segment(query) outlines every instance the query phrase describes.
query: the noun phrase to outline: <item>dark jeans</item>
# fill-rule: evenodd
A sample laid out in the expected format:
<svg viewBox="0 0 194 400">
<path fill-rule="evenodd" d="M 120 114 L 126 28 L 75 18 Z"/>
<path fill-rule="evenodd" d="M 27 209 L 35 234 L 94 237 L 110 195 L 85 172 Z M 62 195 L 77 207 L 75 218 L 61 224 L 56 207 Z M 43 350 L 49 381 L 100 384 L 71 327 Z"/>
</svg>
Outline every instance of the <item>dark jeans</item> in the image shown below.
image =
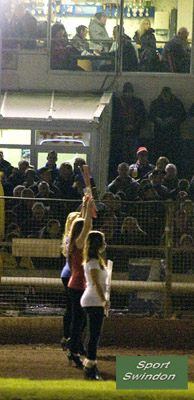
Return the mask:
<svg viewBox="0 0 194 400">
<path fill-rule="evenodd" d="M 83 293 L 83 291 L 70 288 L 68 288 L 68 291 L 71 302 L 71 304 L 72 316 L 71 321 L 70 340 L 68 344 L 68 346 L 71 352 L 77 354 L 80 350 L 81 352 L 83 346 L 81 341 L 81 337 L 84 329 L 86 325 L 86 318 L 83 309 L 80 304 L 80 300 Z"/>
<path fill-rule="evenodd" d="M 89 331 L 89 335 L 87 341 L 87 358 L 90 360 L 96 360 L 97 347 L 99 342 L 103 320 L 104 314 L 104 308 L 102 307 L 84 307 L 84 309 L 87 315 L 87 320 Z"/>
<path fill-rule="evenodd" d="M 68 290 L 68 287 L 67 287 L 69 279 L 67 278 L 61 278 L 64 286 L 65 287 L 66 301 L 66 309 L 63 318 L 63 326 L 64 336 L 67 340 L 70 336 L 71 320 L 72 312 L 71 305 L 71 301 Z"/>
</svg>

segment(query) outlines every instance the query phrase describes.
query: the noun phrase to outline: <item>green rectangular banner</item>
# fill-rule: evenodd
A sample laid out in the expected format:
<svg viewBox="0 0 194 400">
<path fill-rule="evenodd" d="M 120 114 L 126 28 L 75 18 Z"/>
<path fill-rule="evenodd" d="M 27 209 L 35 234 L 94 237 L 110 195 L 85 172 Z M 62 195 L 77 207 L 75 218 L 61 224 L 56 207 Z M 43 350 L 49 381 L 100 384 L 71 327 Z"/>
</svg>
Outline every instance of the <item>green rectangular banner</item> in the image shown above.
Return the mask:
<svg viewBox="0 0 194 400">
<path fill-rule="evenodd" d="M 188 389 L 188 356 L 117 356 L 116 359 L 116 389 L 131 390 L 184 390 Z"/>
</svg>

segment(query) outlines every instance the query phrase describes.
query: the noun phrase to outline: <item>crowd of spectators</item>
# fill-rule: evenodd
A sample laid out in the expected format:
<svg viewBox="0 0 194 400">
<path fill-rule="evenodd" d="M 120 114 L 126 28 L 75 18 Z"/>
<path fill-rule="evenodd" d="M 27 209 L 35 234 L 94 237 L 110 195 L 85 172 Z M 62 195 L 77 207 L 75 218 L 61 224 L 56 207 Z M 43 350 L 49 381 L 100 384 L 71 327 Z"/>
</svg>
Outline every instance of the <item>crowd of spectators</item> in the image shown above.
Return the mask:
<svg viewBox="0 0 194 400">
<path fill-rule="evenodd" d="M 161 55 L 156 42 L 155 31 L 151 26 L 151 22 L 149 18 L 142 19 L 139 27 L 132 39 L 126 34 L 124 30 L 121 32 L 120 26 L 116 25 L 113 29 L 112 36 L 109 36 L 106 28 L 107 14 L 103 11 L 95 14 L 91 19 L 88 27 L 84 25 L 77 26 L 75 34 L 71 40 L 63 24 L 58 22 L 52 23 L 51 60 L 51 69 L 76 70 L 83 70 L 78 64 L 79 56 L 90 56 L 92 68 L 94 70 L 110 71 L 115 69 L 115 59 L 120 55 L 119 42 L 119 36 L 122 32 L 122 49 L 123 71 L 144 71 L 169 72 L 189 73 L 190 67 L 190 56 L 191 50 L 188 41 L 189 32 L 186 27 L 181 27 L 175 37 L 168 41 L 165 45 Z M 45 38 L 47 34 L 47 21 L 45 21 L 43 34 L 40 24 L 34 16 L 28 11 L 23 3 L 14 3 L 13 5 L 9 4 L 2 9 L 1 21 L 3 45 L 3 48 L 20 49 L 35 49 L 37 46 L 37 42 Z M 102 56 L 98 59 L 92 59 L 92 56 Z M 110 56 L 107 61 L 108 54 Z"/>
<path fill-rule="evenodd" d="M 193 243 L 194 237 L 194 227 L 193 223 L 194 215 L 194 176 L 190 180 L 178 178 L 176 165 L 165 157 L 159 157 L 155 166 L 149 162 L 147 148 L 142 146 L 136 150 L 136 162 L 130 165 L 125 162 L 119 163 L 117 176 L 107 186 L 107 190 L 100 200 L 98 190 L 92 177 L 91 178 L 93 195 L 96 207 L 97 217 L 93 222 L 94 229 L 100 229 L 105 235 L 106 240 L 109 245 L 161 246 L 165 245 L 165 230 L 168 200 L 172 200 L 174 205 L 174 223 L 173 244 L 175 248 Z M 1 152 L 0 169 L 4 174 L 3 182 L 4 194 L 8 197 L 5 202 L 6 207 L 5 216 L 5 241 L 10 241 L 14 238 L 61 238 L 67 216 L 72 211 L 79 211 L 84 190 L 81 171 L 86 160 L 79 158 L 75 159 L 74 168 L 67 162 L 63 162 L 58 169 L 57 164 L 57 155 L 56 151 L 49 151 L 45 166 L 37 170 L 25 160 L 20 160 L 16 168 L 3 158 L 3 152 Z M 192 270 L 191 262 L 185 270 Z M 192 251 L 188 259 L 191 261 Z"/>
</svg>

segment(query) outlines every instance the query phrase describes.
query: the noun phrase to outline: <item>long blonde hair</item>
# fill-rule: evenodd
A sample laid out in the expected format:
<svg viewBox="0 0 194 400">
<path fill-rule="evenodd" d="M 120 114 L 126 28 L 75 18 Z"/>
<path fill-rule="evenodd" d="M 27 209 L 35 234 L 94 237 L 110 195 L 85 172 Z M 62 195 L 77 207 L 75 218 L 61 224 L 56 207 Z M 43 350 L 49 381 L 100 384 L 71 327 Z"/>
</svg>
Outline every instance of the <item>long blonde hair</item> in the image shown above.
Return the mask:
<svg viewBox="0 0 194 400">
<path fill-rule="evenodd" d="M 150 27 L 151 27 L 151 23 L 149 18 L 144 18 L 141 22 L 141 23 L 138 30 L 138 34 L 140 38 L 142 37 L 146 30 L 145 29 L 145 23 L 148 22 L 150 23 Z"/>
<path fill-rule="evenodd" d="M 70 233 L 73 221 L 81 216 L 81 212 L 72 212 L 68 214 L 66 221 L 64 234 L 63 234 L 61 247 L 62 249 L 62 253 L 66 258 L 67 256 L 67 239 Z"/>
<path fill-rule="evenodd" d="M 104 269 L 106 266 L 105 262 L 101 254 L 101 251 L 103 247 L 104 243 L 104 235 L 102 232 L 98 231 L 90 231 L 86 239 L 83 251 L 83 264 L 87 262 L 92 258 L 93 258 L 97 259 L 100 265 L 101 269 Z"/>
</svg>

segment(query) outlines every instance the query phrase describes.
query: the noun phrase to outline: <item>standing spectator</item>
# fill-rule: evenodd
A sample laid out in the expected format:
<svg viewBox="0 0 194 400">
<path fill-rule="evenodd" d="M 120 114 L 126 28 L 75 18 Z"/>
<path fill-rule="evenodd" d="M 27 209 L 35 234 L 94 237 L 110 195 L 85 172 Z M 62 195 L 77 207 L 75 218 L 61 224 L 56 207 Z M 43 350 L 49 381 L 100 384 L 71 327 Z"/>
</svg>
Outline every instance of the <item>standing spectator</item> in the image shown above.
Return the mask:
<svg viewBox="0 0 194 400">
<path fill-rule="evenodd" d="M 18 168 L 14 168 L 11 175 L 9 175 L 8 180 L 8 181 L 12 186 L 13 190 L 15 186 L 19 185 L 23 185 L 23 184 L 25 180 L 25 172 L 28 167 L 29 169 L 29 162 L 26 160 L 20 160 L 18 163 Z"/>
<path fill-rule="evenodd" d="M 151 102 L 150 109 L 150 119 L 154 124 L 154 140 L 155 154 L 157 158 L 162 154 L 168 158 L 174 163 L 178 165 L 181 161 L 181 152 L 180 129 L 180 124 L 186 119 L 186 113 L 182 101 L 180 100 L 174 95 L 169 87 L 163 87 L 163 88 L 158 98 Z"/>
<path fill-rule="evenodd" d="M 188 28 L 183 27 L 178 30 L 178 34 L 165 44 L 162 56 L 162 61 L 164 62 L 165 68 L 168 71 L 179 73 L 189 73 L 190 69 L 190 63 L 191 51 L 188 42 L 188 37 L 189 33 L 187 29 Z M 172 64 L 170 67 L 169 60 L 169 56 Z"/>
<path fill-rule="evenodd" d="M 99 51 L 100 52 L 108 52 L 110 47 L 110 39 L 105 26 L 107 20 L 107 16 L 105 12 L 96 12 L 95 17 L 91 19 L 89 26 L 89 31 L 90 39 L 94 41 L 92 45 L 94 49 Z"/>
<path fill-rule="evenodd" d="M 25 170 L 25 180 L 23 184 L 26 188 L 29 188 L 34 192 L 35 196 L 38 192 L 38 188 L 36 180 L 36 173 L 34 169 L 29 168 Z"/>
<path fill-rule="evenodd" d="M 135 48 L 131 41 L 131 38 L 125 34 L 124 29 L 123 27 L 122 44 L 122 70 L 125 71 L 137 71 L 138 67 L 138 59 Z M 113 38 L 114 40 L 112 45 L 109 51 L 113 56 L 117 55 L 117 59 L 118 57 L 118 50 L 119 46 L 118 44 L 120 32 L 120 26 L 118 25 L 113 28 Z M 107 67 L 107 70 L 115 70 L 115 67 L 114 62 L 109 69 Z"/>
<path fill-rule="evenodd" d="M 56 151 L 52 150 L 48 153 L 47 157 L 47 161 L 45 167 L 49 169 L 51 173 L 51 181 L 53 182 L 59 175 L 59 168 L 58 168 L 56 163 L 58 158 L 57 155 Z M 38 172 L 40 171 L 39 169 Z"/>
<path fill-rule="evenodd" d="M 101 331 L 104 315 L 104 309 L 108 310 L 110 306 L 110 302 L 106 298 L 106 285 L 107 273 L 105 264 L 101 254 L 104 250 L 106 245 L 104 235 L 98 231 L 91 231 L 88 235 L 84 248 L 84 272 L 86 280 L 86 289 L 81 299 L 81 305 L 84 309 L 87 315 L 88 326 L 89 330 L 89 335 L 87 347 L 87 357 L 84 361 L 84 370 L 86 379 L 93 380 L 102 380 L 102 379 L 97 370 L 97 359 L 96 361 L 97 347 L 99 342 Z"/>
<path fill-rule="evenodd" d="M 13 167 L 8 161 L 4 160 L 4 156 L 3 151 L 0 151 L 0 172 L 1 170 L 4 174 L 4 177 L 7 178 L 8 178 L 10 174 L 11 175 Z"/>
<path fill-rule="evenodd" d="M 139 147 L 136 154 L 137 156 L 137 160 L 135 164 L 131 164 L 129 167 L 129 175 L 133 177 L 135 179 L 141 181 L 148 173 L 154 169 L 154 165 L 150 164 L 148 158 L 148 151 L 146 147 Z"/>
<path fill-rule="evenodd" d="M 117 141 L 117 145 L 120 149 L 120 156 L 123 162 L 132 163 L 135 157 L 136 150 L 139 144 L 140 130 L 146 121 L 146 112 L 145 107 L 143 101 L 134 95 L 134 90 L 133 86 L 130 82 L 126 82 L 123 87 L 123 95 L 116 102 L 115 100 L 114 112 L 117 117 L 115 122 L 115 126 Z"/>
<path fill-rule="evenodd" d="M 67 162 L 65 162 L 60 165 L 59 173 L 59 177 L 54 181 L 54 183 L 58 188 L 60 191 L 60 197 L 61 199 L 74 200 L 80 200 L 81 196 L 77 189 L 73 187 L 74 181 L 74 176 L 72 166 Z M 66 205 L 64 202 L 64 207 L 66 207 L 66 210 L 67 214 L 72 211 L 76 210 L 77 206 L 78 207 L 79 203 L 75 202 L 66 202 Z"/>
<path fill-rule="evenodd" d="M 85 239 L 91 228 L 91 217 L 92 199 L 87 198 L 84 200 L 86 208 L 85 218 L 79 218 L 74 221 L 71 229 L 69 242 L 68 249 L 68 255 L 67 259 L 71 272 L 71 276 L 68 285 L 69 294 L 71 301 L 72 314 L 71 327 L 70 339 L 68 345 L 70 352 L 68 355 L 69 362 L 74 362 L 77 368 L 82 368 L 82 361 L 79 353 L 81 338 L 82 333 L 85 326 L 85 315 L 81 307 L 80 303 L 80 299 L 85 289 L 85 281 L 83 269 L 82 264 L 83 261 L 82 252 L 84 245 Z"/>
<path fill-rule="evenodd" d="M 26 10 L 24 4 L 20 3 L 19 3 L 15 5 L 14 10 L 14 14 L 10 22 L 11 30 L 11 35 L 13 39 L 13 42 L 15 42 L 16 46 L 19 45 L 21 49 L 32 49 L 36 48 L 37 30 L 37 22 L 34 16 L 31 15 L 29 11 Z"/>
<path fill-rule="evenodd" d="M 151 28 L 151 24 L 150 19 L 146 18 L 142 20 L 142 21 L 139 28 L 135 33 L 134 37 L 133 38 L 137 45 L 139 52 L 140 65 L 140 69 L 143 71 L 160 71 L 160 64 L 158 56 L 156 52 L 156 40 L 154 32 L 156 32 Z"/>
</svg>

